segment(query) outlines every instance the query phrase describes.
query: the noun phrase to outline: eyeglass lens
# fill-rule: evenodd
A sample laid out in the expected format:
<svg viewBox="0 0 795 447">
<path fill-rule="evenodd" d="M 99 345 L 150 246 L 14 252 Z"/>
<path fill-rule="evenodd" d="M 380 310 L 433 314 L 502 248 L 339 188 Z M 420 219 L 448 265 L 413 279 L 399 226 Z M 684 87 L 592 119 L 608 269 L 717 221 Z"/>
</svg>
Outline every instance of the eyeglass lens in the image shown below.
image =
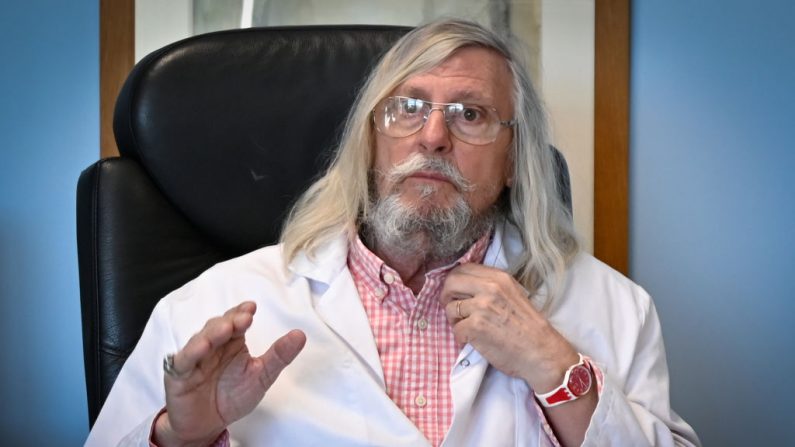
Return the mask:
<svg viewBox="0 0 795 447">
<path fill-rule="evenodd" d="M 434 110 L 442 111 L 449 129 L 456 137 L 465 142 L 477 145 L 492 143 L 496 138 L 502 125 L 495 109 L 481 106 L 457 103 L 435 103 L 414 98 L 396 96 L 385 98 L 374 111 L 374 119 L 377 130 L 385 135 L 397 138 L 409 136 L 417 132 L 423 127 Z"/>
</svg>

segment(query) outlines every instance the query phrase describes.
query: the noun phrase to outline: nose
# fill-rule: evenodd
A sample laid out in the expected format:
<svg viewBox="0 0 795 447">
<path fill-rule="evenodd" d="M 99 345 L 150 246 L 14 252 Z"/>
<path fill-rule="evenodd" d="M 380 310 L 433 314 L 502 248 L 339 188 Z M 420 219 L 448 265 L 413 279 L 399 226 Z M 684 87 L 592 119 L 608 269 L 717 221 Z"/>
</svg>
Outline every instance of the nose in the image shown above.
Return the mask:
<svg viewBox="0 0 795 447">
<path fill-rule="evenodd" d="M 420 132 L 419 139 L 420 143 L 425 150 L 436 152 L 448 151 L 452 146 L 450 135 L 450 131 L 447 124 L 445 115 L 442 109 L 435 108 L 430 110 L 428 117 L 423 127 Z"/>
</svg>

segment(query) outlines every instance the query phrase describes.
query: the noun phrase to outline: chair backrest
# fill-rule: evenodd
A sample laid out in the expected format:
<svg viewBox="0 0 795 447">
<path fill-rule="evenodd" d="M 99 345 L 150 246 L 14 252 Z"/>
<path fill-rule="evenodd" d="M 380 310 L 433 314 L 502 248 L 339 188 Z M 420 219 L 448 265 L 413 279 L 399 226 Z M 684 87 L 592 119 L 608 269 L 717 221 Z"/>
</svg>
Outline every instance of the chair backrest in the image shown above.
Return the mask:
<svg viewBox="0 0 795 447">
<path fill-rule="evenodd" d="M 114 129 L 121 157 L 99 161 L 82 173 L 77 190 L 78 238 L 85 367 L 90 421 L 92 425 L 121 367 L 135 345 L 157 300 L 216 263 L 277 241 L 281 222 L 291 203 L 325 165 L 358 89 L 382 53 L 409 28 L 376 26 L 337 26 L 290 28 L 257 28 L 219 32 L 192 37 L 158 50 L 139 62 L 130 74 L 116 103 Z"/>
<path fill-rule="evenodd" d="M 290 205 L 326 164 L 357 91 L 381 54 L 409 29 L 404 27 L 368 26 L 327 26 L 292 28 L 257 28 L 219 32 L 192 37 L 154 52 L 138 63 L 130 74 L 116 103 L 114 130 L 121 157 L 101 160 L 81 173 L 77 193 L 78 243 L 85 365 L 90 425 L 94 421 L 121 367 L 133 349 L 157 301 L 214 264 L 277 241 L 281 223 Z M 558 154 L 559 179 L 565 185 L 564 200 L 570 204 L 566 161 Z"/>
</svg>

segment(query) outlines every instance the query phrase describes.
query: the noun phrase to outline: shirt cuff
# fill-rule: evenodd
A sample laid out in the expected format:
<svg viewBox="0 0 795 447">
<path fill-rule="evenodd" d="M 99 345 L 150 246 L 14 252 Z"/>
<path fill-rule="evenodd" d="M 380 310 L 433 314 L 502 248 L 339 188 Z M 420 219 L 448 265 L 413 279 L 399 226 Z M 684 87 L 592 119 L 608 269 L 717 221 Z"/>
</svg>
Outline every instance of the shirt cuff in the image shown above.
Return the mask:
<svg viewBox="0 0 795 447">
<path fill-rule="evenodd" d="M 208 447 L 230 447 L 230 441 L 229 432 L 226 428 Z M 166 408 L 164 407 L 156 414 L 153 420 L 150 430 L 148 439 L 149 447 L 160 447 L 154 443 L 153 439 L 155 427 L 156 422 L 162 414 L 166 412 Z"/>
</svg>

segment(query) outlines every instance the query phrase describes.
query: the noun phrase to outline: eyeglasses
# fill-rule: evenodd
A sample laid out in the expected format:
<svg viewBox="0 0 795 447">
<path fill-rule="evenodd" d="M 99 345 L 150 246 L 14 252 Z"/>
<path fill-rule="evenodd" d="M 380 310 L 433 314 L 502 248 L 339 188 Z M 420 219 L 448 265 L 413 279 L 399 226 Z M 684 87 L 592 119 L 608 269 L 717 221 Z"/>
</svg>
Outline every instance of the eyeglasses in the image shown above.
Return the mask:
<svg viewBox="0 0 795 447">
<path fill-rule="evenodd" d="M 515 119 L 504 121 L 500 119 L 496 109 L 477 105 L 458 103 L 437 103 L 414 98 L 399 96 L 394 96 L 383 99 L 372 112 L 375 126 L 378 132 L 390 137 L 399 138 L 406 137 L 414 134 L 423 128 L 433 110 L 442 110 L 447 125 L 452 134 L 462 141 L 474 145 L 485 145 L 495 141 L 502 127 L 513 127 L 516 123 Z"/>
</svg>

